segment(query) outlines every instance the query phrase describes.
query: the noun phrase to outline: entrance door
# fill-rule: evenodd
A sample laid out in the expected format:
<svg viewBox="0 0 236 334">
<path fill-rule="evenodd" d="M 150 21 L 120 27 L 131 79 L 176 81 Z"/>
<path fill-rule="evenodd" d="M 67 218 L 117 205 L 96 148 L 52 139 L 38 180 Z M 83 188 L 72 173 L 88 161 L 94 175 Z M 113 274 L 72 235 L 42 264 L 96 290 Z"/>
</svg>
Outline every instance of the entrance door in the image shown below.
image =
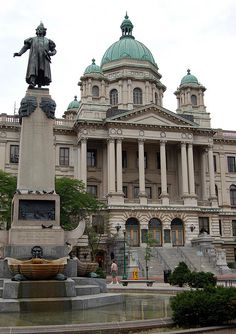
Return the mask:
<svg viewBox="0 0 236 334">
<path fill-rule="evenodd" d="M 172 242 L 172 246 L 183 246 L 184 244 L 184 238 L 183 227 L 183 223 L 181 219 L 177 218 L 175 218 L 171 223 L 171 232 Z"/>
<path fill-rule="evenodd" d="M 136 247 L 140 245 L 139 241 L 140 237 L 139 230 L 139 221 L 135 218 L 129 218 L 126 222 L 126 232 L 127 240 L 129 245 L 132 246 Z"/>
</svg>

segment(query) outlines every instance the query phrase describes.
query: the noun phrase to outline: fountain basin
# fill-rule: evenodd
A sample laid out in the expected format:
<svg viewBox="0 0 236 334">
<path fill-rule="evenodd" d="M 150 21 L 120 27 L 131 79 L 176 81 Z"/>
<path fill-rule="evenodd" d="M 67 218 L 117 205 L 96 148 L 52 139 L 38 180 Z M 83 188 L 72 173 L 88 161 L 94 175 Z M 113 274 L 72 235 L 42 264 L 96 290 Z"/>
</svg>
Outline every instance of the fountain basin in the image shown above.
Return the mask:
<svg viewBox="0 0 236 334">
<path fill-rule="evenodd" d="M 5 259 L 8 261 L 8 265 L 9 269 L 14 276 L 20 274 L 30 280 L 44 280 L 51 279 L 58 274 L 63 274 L 64 272 L 68 257 L 64 257 L 59 259 L 53 260 L 49 260 L 38 258 L 33 258 L 29 260 L 20 260 L 9 257 Z"/>
</svg>

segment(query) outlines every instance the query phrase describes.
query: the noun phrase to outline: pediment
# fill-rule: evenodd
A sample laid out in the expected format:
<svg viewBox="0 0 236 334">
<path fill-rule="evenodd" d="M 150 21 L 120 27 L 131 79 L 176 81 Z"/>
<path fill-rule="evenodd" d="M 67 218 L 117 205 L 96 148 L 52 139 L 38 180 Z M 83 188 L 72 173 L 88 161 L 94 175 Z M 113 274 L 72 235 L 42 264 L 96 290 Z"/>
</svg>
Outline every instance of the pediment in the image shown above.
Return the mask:
<svg viewBox="0 0 236 334">
<path fill-rule="evenodd" d="M 192 125 L 192 126 L 196 125 L 196 124 L 186 119 L 175 113 L 161 107 L 156 106 L 152 105 L 151 106 L 145 107 L 124 112 L 118 113 L 111 118 L 112 120 L 124 122 L 133 124 L 157 126 L 176 126 L 183 125 L 188 126 Z"/>
</svg>

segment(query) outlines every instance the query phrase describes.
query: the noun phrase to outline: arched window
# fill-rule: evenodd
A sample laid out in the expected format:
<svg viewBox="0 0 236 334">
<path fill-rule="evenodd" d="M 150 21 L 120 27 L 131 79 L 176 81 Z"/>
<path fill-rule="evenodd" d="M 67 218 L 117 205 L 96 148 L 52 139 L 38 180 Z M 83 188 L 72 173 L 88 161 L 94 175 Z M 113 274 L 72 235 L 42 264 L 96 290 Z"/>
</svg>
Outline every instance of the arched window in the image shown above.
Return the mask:
<svg viewBox="0 0 236 334">
<path fill-rule="evenodd" d="M 236 187 L 235 185 L 231 185 L 230 188 L 230 200 L 231 206 L 236 206 Z"/>
<path fill-rule="evenodd" d="M 99 97 L 99 87 L 97 86 L 93 86 L 92 89 L 92 96 L 97 97 Z"/>
<path fill-rule="evenodd" d="M 192 105 L 197 105 L 197 96 L 195 95 L 191 95 L 191 101 Z"/>
<path fill-rule="evenodd" d="M 137 105 L 141 105 L 142 103 L 142 90 L 139 88 L 135 88 L 133 91 L 133 103 Z"/>
<path fill-rule="evenodd" d="M 171 229 L 172 245 L 175 246 L 183 246 L 184 244 L 183 224 L 182 220 L 179 218 L 174 218 L 171 222 Z"/>
<path fill-rule="evenodd" d="M 118 91 L 116 89 L 112 89 L 110 92 L 110 103 L 113 107 L 114 106 L 118 104 Z"/>
</svg>

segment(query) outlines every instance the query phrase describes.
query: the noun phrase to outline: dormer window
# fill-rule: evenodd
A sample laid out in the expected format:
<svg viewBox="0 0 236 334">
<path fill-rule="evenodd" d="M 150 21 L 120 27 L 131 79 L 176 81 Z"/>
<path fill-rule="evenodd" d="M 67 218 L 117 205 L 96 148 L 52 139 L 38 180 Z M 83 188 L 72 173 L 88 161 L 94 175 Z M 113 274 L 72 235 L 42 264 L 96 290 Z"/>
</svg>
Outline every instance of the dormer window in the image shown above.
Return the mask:
<svg viewBox="0 0 236 334">
<path fill-rule="evenodd" d="M 142 103 L 142 90 L 139 88 L 134 88 L 133 93 L 133 103 L 136 105 L 142 105 L 143 101 Z"/>
<path fill-rule="evenodd" d="M 92 87 L 92 96 L 95 97 L 99 97 L 99 87 L 95 85 L 95 86 Z"/>
<path fill-rule="evenodd" d="M 116 89 L 112 89 L 110 92 L 110 104 L 111 106 L 115 106 L 118 105 L 118 91 Z"/>
<path fill-rule="evenodd" d="M 191 101 L 192 105 L 196 106 L 197 104 L 197 96 L 195 95 L 191 95 Z"/>
</svg>

